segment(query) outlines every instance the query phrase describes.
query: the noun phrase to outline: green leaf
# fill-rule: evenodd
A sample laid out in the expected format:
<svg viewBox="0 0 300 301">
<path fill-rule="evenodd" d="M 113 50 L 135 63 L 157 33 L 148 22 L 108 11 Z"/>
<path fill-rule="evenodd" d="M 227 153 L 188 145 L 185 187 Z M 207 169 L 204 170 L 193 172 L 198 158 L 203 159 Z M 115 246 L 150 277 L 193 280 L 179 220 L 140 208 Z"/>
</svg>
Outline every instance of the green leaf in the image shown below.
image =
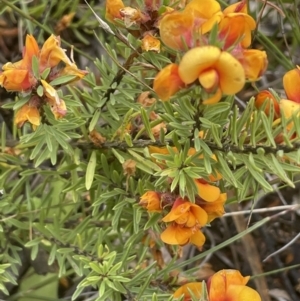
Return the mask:
<svg viewBox="0 0 300 301">
<path fill-rule="evenodd" d="M 91 190 L 90 189 L 92 185 L 95 173 L 96 165 L 97 165 L 96 158 L 97 152 L 98 151 L 94 150 L 91 155 L 90 158 L 89 162 L 87 166 L 86 177 L 85 182 L 85 186 L 87 190 Z"/>
<path fill-rule="evenodd" d="M 53 80 L 49 83 L 51 86 L 64 85 L 69 83 L 75 80 L 78 77 L 75 75 L 65 75 L 61 76 Z"/>
</svg>

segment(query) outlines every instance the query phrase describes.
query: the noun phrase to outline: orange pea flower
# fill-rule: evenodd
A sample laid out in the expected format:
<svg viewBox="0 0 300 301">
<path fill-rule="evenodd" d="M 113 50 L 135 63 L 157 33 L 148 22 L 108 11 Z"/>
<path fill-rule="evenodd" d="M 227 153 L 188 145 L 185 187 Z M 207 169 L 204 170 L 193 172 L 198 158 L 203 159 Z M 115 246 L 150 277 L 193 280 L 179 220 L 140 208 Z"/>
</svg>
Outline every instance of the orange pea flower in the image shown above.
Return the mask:
<svg viewBox="0 0 300 301">
<path fill-rule="evenodd" d="M 183 198 L 177 198 L 173 205 L 171 211 L 161 220 L 164 222 L 174 222 L 177 224 L 182 225 L 186 227 L 196 227 L 194 226 L 200 227 L 204 226 L 207 222 L 207 214 L 202 208 L 197 205 L 190 202 L 182 199 Z"/>
<path fill-rule="evenodd" d="M 178 91 L 186 85 L 184 83 L 179 76 L 178 71 L 178 65 L 177 65 L 173 63 L 168 65 L 159 72 L 154 79 L 153 88 L 161 100 L 165 101 L 167 100 Z"/>
<path fill-rule="evenodd" d="M 243 88 L 245 81 L 245 73 L 243 68 L 239 61 L 226 51 L 222 51 L 218 48 L 214 46 L 203 46 L 201 47 L 197 47 L 190 50 L 184 55 L 179 65 L 178 73 L 180 77 L 185 84 L 190 84 L 198 79 L 202 87 L 209 93 L 213 93 L 213 96 L 203 101 L 204 104 L 210 104 L 217 103 L 221 98 L 223 94 L 230 95 L 237 93 Z"/>
<path fill-rule="evenodd" d="M 0 75 L 0 85 L 9 91 L 17 91 L 19 92 L 31 90 L 37 83 L 37 79 L 34 76 L 32 70 L 32 60 L 33 56 L 37 57 L 39 53 L 39 49 L 36 41 L 33 36 L 27 34 L 26 38 L 25 45 L 23 52 L 23 59 L 15 63 L 7 62 L 2 68 L 3 72 Z"/>
<path fill-rule="evenodd" d="M 244 49 L 242 53 L 243 57 L 240 61 L 243 66 L 245 73 L 246 78 L 251 81 L 255 81 L 259 79 L 264 72 L 266 71 L 268 63 L 266 52 L 264 51 L 259 50 L 255 49 Z"/>
<path fill-rule="evenodd" d="M 224 17 L 219 24 L 219 37 L 225 41 L 224 50 L 234 45 L 235 43 L 240 42 L 242 47 L 246 48 L 250 46 L 251 42 L 251 31 L 255 29 L 256 25 L 255 21 L 247 12 L 247 5 L 246 1 L 242 1 L 231 5 L 223 11 Z"/>
<path fill-rule="evenodd" d="M 300 69 L 298 65 L 297 68 L 294 69 L 287 72 L 283 77 L 283 85 L 288 99 L 289 99 L 295 102 L 300 103 Z"/>
<path fill-rule="evenodd" d="M 160 194 L 154 191 L 147 191 L 146 193 L 141 196 L 139 204 L 140 205 L 148 210 L 148 212 L 161 212 L 162 210 L 161 203 Z"/>
<path fill-rule="evenodd" d="M 106 0 L 106 11 L 105 16 L 106 20 L 112 23 L 116 22 L 115 21 L 115 19 L 122 19 L 122 17 L 120 11 L 120 10 L 124 8 L 125 6 L 122 0 Z"/>
<path fill-rule="evenodd" d="M 31 106 L 30 104 L 26 104 L 22 106 L 20 110 L 17 111 L 14 122 L 17 126 L 19 128 L 23 126 L 25 122 L 29 121 L 32 125 L 33 129 L 36 129 L 40 124 L 40 119 L 41 119 L 39 111 L 35 106 Z"/>
<path fill-rule="evenodd" d="M 194 227 L 190 228 L 179 225 L 179 224 L 174 223 L 170 225 L 161 233 L 160 237 L 162 241 L 168 244 L 173 245 L 185 245 L 189 243 L 195 244 L 198 248 L 202 247 L 205 242 L 205 237 L 198 227 Z"/>
<path fill-rule="evenodd" d="M 249 276 L 245 277 L 242 276 L 239 271 L 235 270 L 221 270 L 212 276 L 208 281 L 208 292 L 210 301 L 241 301 L 239 300 L 248 301 L 261 301 L 259 294 L 255 290 L 251 288 L 246 286 L 247 283 L 250 277 Z"/>
<path fill-rule="evenodd" d="M 235 270 L 221 270 L 210 277 L 207 284 L 208 292 L 208 300 L 211 301 L 261 301 L 259 294 L 253 289 L 246 286 L 247 283 L 250 277 L 249 276 L 245 277 L 242 276 L 239 271 Z M 193 301 L 189 290 L 193 293 L 195 297 L 200 298 L 202 294 L 202 282 L 194 282 L 192 283 L 188 283 L 184 285 L 177 289 L 173 295 L 174 298 L 180 298 L 183 294 L 184 298 L 184 301 Z"/>
<path fill-rule="evenodd" d="M 174 10 L 174 11 L 165 14 L 160 21 L 158 26 L 160 31 L 160 37 L 164 44 L 173 49 L 178 50 L 185 50 L 187 47 L 190 48 L 194 47 L 193 29 L 194 21 L 193 16 L 183 12 L 179 12 Z"/>
<path fill-rule="evenodd" d="M 281 99 L 279 103 L 279 107 L 282 114 L 283 113 L 285 118 L 288 119 L 295 113 L 298 118 L 300 115 L 300 103 L 295 102 L 291 100 L 285 99 Z M 291 122 L 287 125 L 287 129 L 290 130 L 291 130 L 293 126 L 293 122 Z"/>
<path fill-rule="evenodd" d="M 183 301 L 191 301 L 192 299 L 190 292 L 191 291 L 196 298 L 199 299 L 201 298 L 202 288 L 202 283 L 200 282 L 192 282 L 183 285 L 174 292 L 173 297 L 174 298 L 180 298 L 183 294 L 184 296 L 184 297 Z"/>
</svg>

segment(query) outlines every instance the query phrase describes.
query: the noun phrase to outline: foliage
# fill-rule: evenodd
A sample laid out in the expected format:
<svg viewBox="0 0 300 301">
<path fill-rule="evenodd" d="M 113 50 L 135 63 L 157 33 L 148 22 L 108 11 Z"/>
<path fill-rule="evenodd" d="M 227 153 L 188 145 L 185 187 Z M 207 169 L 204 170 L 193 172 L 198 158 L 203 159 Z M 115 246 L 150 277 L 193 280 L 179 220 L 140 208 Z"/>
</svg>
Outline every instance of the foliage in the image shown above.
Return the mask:
<svg viewBox="0 0 300 301">
<path fill-rule="evenodd" d="M 1 220 L 0 231 L 1 265 L 0 290 L 14 301 L 23 297 L 41 300 L 60 300 L 55 288 L 50 296 L 35 295 L 27 288 L 14 293 L 11 287 L 20 284 L 23 272 L 30 278 L 31 266 L 36 274 L 54 273 L 36 287 L 72 278 L 72 300 L 173 300 L 172 294 L 181 284 L 198 280 L 194 272 L 200 259 L 236 241 L 273 219 L 268 217 L 252 225 L 219 245 L 180 262 L 182 246 L 193 243 L 200 252 L 205 239 L 201 228 L 223 215 L 224 201 L 228 204 L 251 200 L 254 206 L 258 193 L 274 191 L 274 184 L 295 187 L 300 161 L 299 138 L 300 133 L 299 102 L 286 83 L 285 88 L 289 103 L 272 90 L 265 96 L 249 97 L 243 107 L 239 106 L 237 94 L 250 90 L 253 96 L 259 91 L 259 84 L 255 84 L 266 70 L 266 55 L 260 46 L 266 50 L 271 71 L 277 65 L 296 72 L 290 80 L 299 84 L 296 65 L 281 53 L 282 42 L 272 43 L 270 37 L 253 27 L 250 18 L 258 25 L 261 15 L 243 10 L 225 13 L 226 2 L 212 17 L 234 13 L 242 15 L 250 25 L 232 41 L 225 25 L 216 20 L 208 27 L 197 28 L 197 36 L 181 34 L 179 38 L 168 32 L 168 25 L 164 16 L 172 16 L 193 9 L 190 0 L 188 9 L 181 3 L 168 1 L 155 8 L 156 1 L 138 1 L 129 8 L 118 1 L 107 1 L 106 6 L 92 1 L 88 4 L 80 1 L 39 1 L 38 5 L 24 1 L 0 1 L 2 15 L 11 21 L 15 18 L 23 22 L 23 32 L 30 33 L 20 65 L 5 65 L 0 76 L 0 84 L 9 91 L 18 92 L 7 97 L 1 109 L 8 109 L 16 115 L 7 122 L 1 120 L 0 189 L 2 195 L 0 203 Z M 268 9 L 283 11 L 289 24 L 294 24 L 297 18 L 285 3 L 280 3 L 280 9 L 274 6 Z M 65 53 L 62 49 L 74 43 L 75 62 L 80 66 L 88 61 L 86 71 L 78 69 L 69 51 Z M 32 77 L 20 86 L 10 86 L 13 80 L 18 85 L 21 74 L 20 69 L 27 70 Z M 292 54 L 299 41 L 299 27 L 290 32 Z M 29 59 L 25 57 L 30 51 L 29 41 L 34 35 L 40 46 Z M 54 44 L 53 56 L 40 53 L 50 39 Z M 188 211 L 188 221 L 183 222 L 177 208 Z M 202 298 L 213 295 L 201 283 Z M 211 60 L 211 64 L 201 71 L 192 69 Z M 180 230 L 191 231 L 189 235 L 172 238 Z M 241 276 L 239 286 L 245 287 L 247 277 Z M 86 51 L 92 46 L 102 50 L 96 53 Z M 247 57 L 250 50 L 254 50 L 255 60 Z M 49 60 L 56 55 L 59 59 L 50 65 Z M 214 71 L 219 75 L 218 80 L 213 81 Z M 238 72 L 238 83 L 231 75 Z M 250 45 L 244 38 L 250 33 Z M 201 298 L 193 292 L 189 298 Z M 147 43 L 154 44 L 154 49 L 149 49 Z M 62 34 L 61 44 L 56 35 Z M 173 15 L 168 10 L 170 6 L 174 9 Z M 45 55 L 47 63 L 41 67 Z M 266 175 L 273 175 L 272 183 Z M 247 295 L 254 290 L 247 288 Z M 166 261 L 166 252 L 171 259 Z"/>
</svg>

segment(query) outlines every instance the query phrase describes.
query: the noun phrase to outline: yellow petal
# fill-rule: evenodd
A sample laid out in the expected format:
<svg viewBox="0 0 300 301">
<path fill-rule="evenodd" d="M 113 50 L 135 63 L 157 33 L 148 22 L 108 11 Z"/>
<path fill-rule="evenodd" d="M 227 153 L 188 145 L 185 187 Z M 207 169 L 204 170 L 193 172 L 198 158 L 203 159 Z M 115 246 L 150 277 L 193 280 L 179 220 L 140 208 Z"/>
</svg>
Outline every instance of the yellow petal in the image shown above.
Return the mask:
<svg viewBox="0 0 300 301">
<path fill-rule="evenodd" d="M 226 292 L 226 300 L 231 301 L 241 301 L 239 300 L 248 301 L 261 301 L 261 299 L 258 293 L 253 289 L 249 287 L 241 285 L 229 285 L 229 286 Z"/>
<path fill-rule="evenodd" d="M 220 49 L 214 46 L 203 46 L 201 47 L 197 47 L 190 50 L 183 56 L 178 68 L 179 75 L 183 81 L 187 84 L 193 83 L 197 79 L 198 79 L 200 74 L 207 69 L 213 66 L 217 62 L 219 58 L 221 53 Z"/>
<path fill-rule="evenodd" d="M 245 73 L 243 67 L 238 60 L 233 57 L 230 53 L 226 52 L 222 52 L 218 60 L 215 65 L 215 67 L 219 75 L 219 82 L 220 88 L 224 94 L 231 95 L 239 92 L 244 87 L 245 81 Z"/>
<path fill-rule="evenodd" d="M 208 69 L 200 74 L 198 79 L 199 79 L 200 84 L 207 90 L 215 88 L 218 84 L 218 82 L 219 78 L 217 73 L 216 70 L 212 69 Z"/>
</svg>

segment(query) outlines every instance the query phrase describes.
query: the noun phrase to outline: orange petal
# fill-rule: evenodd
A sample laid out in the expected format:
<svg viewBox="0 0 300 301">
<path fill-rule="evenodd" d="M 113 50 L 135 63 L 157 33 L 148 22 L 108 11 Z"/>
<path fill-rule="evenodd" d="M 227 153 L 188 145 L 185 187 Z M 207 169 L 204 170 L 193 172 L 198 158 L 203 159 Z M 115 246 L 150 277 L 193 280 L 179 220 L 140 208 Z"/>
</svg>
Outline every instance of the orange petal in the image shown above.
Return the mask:
<svg viewBox="0 0 300 301">
<path fill-rule="evenodd" d="M 190 50 L 183 56 L 181 62 L 180 62 L 178 71 L 180 76 L 184 83 L 188 84 L 192 83 L 197 79 L 198 79 L 201 73 L 209 68 L 212 68 L 218 60 L 221 54 L 221 50 L 214 46 L 204 46 L 200 47 L 197 47 Z"/>
<path fill-rule="evenodd" d="M 188 212 L 192 204 L 193 203 L 187 202 L 183 202 L 182 204 L 175 206 L 177 204 L 174 204 L 170 212 L 161 220 L 164 222 L 169 222 L 174 221 L 177 219 L 178 219 L 187 212 Z"/>
<path fill-rule="evenodd" d="M 184 245 L 188 243 L 190 239 L 190 238 L 193 234 L 191 228 L 182 227 L 178 225 L 174 224 L 175 225 L 169 225 L 166 229 L 166 230 L 162 232 L 160 236 L 162 241 L 168 244 L 175 245 Z"/>
<path fill-rule="evenodd" d="M 283 85 L 288 99 L 289 99 L 295 102 L 300 103 L 300 71 L 299 67 L 296 68 L 287 72 L 283 77 Z"/>
<path fill-rule="evenodd" d="M 110 21 L 110 22 L 114 23 L 114 19 L 122 19 L 122 17 L 120 13 L 120 10 L 125 7 L 125 6 L 122 0 L 106 0 L 106 11 L 105 16 L 106 20 Z"/>
<path fill-rule="evenodd" d="M 190 243 L 191 243 L 198 247 L 199 248 L 201 248 L 204 244 L 206 239 L 204 235 L 201 231 L 200 229 L 194 228 L 194 232 L 192 236 L 190 238 Z"/>
<path fill-rule="evenodd" d="M 220 196 L 220 190 L 218 187 L 205 183 L 205 184 L 198 180 L 195 180 L 195 183 L 197 187 L 200 198 L 206 201 L 207 202 L 213 202 L 217 200 Z"/>
<path fill-rule="evenodd" d="M 30 106 L 27 104 L 26 104 L 20 108 L 16 114 L 14 122 L 19 128 L 23 126 L 24 123 L 28 121 L 35 127 L 39 126 L 40 124 L 40 115 L 39 110 L 35 107 Z"/>
<path fill-rule="evenodd" d="M 226 193 L 222 193 L 219 198 L 216 201 L 212 202 L 205 202 L 201 203 L 201 207 L 205 210 L 208 215 L 208 221 L 206 222 L 210 223 L 213 220 L 218 217 L 220 217 L 225 213 L 224 209 L 224 205 L 227 199 L 227 195 Z"/>
<path fill-rule="evenodd" d="M 173 298 L 180 298 L 183 294 L 184 296 L 184 301 L 188 301 L 192 299 L 191 298 L 190 291 L 192 291 L 195 297 L 200 299 L 202 291 L 202 283 L 200 282 L 190 282 L 192 283 L 188 283 L 182 286 L 175 291 L 173 295 Z"/>
<path fill-rule="evenodd" d="M 251 31 L 255 29 L 256 25 L 255 21 L 252 17 L 247 14 L 243 13 L 227 13 L 224 17 L 219 24 L 219 37 L 225 41 L 224 50 L 234 45 L 240 40 L 242 47 L 246 48 L 250 46 L 251 42 Z"/>
<path fill-rule="evenodd" d="M 149 211 L 147 212 L 161 212 L 162 210 L 161 205 L 160 194 L 154 191 L 147 191 L 146 193 L 141 196 L 139 204 L 140 205 L 144 207 Z"/>
<path fill-rule="evenodd" d="M 1 73 L 0 76 L 0 85 L 9 91 L 18 91 L 20 92 L 30 90 L 32 87 L 36 82 L 36 80 L 32 77 L 30 75 L 28 70 L 14 69 L 8 69 Z"/>
<path fill-rule="evenodd" d="M 196 225 L 202 227 L 206 225 L 207 223 L 208 216 L 205 210 L 199 206 L 195 204 L 192 204 L 190 210 L 190 211 L 195 218 L 196 222 L 197 222 Z M 195 224 L 191 224 L 187 223 L 186 225 L 187 227 L 191 227 L 195 226 Z"/>
<path fill-rule="evenodd" d="M 32 35 L 27 35 L 26 37 L 25 46 L 23 52 L 23 66 L 28 68 L 30 71 L 32 68 L 32 57 L 34 56 L 38 57 L 39 53 L 39 47 L 35 39 Z"/>
<path fill-rule="evenodd" d="M 266 104 L 264 112 L 268 115 L 269 115 L 270 107 L 271 103 L 273 103 L 274 109 L 275 110 L 274 119 L 279 117 L 280 113 L 280 110 L 278 102 L 271 92 L 265 90 L 258 93 L 255 98 L 255 104 L 256 108 L 260 108 L 266 101 Z"/>
<path fill-rule="evenodd" d="M 233 57 L 230 53 L 226 52 L 222 52 L 218 60 L 215 65 L 215 67 L 219 75 L 219 84 L 221 89 L 224 94 L 230 95 L 238 93 L 244 87 L 245 81 L 245 73 L 243 67 L 238 60 Z"/>
<path fill-rule="evenodd" d="M 169 65 L 162 69 L 156 76 L 154 80 L 153 87 L 154 90 L 157 94 L 161 100 L 165 101 L 167 100 L 178 91 L 185 86 L 183 82 L 179 76 L 178 71 L 178 66 L 175 64 L 169 64 Z"/>
</svg>

